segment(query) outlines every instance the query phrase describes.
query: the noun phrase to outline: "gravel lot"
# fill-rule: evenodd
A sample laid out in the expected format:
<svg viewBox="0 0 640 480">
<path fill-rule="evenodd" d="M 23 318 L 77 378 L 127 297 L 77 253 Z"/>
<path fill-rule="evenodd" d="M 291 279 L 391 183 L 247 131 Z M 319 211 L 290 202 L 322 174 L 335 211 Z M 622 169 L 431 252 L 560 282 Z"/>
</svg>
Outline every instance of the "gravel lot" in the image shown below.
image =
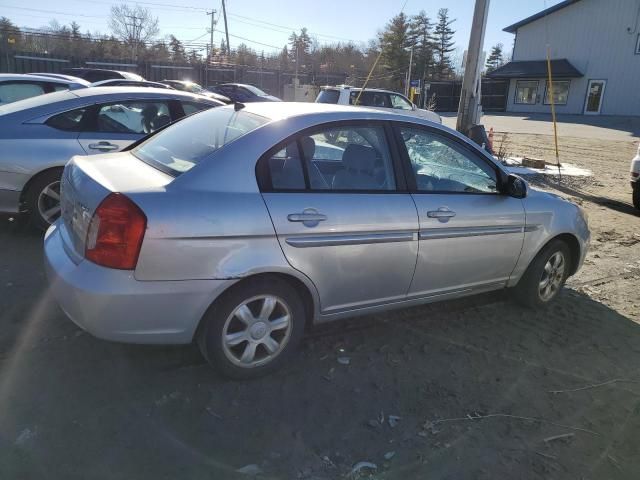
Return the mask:
<svg viewBox="0 0 640 480">
<path fill-rule="evenodd" d="M 561 160 L 594 170 L 591 179 L 537 180 L 537 184 L 581 203 L 589 211 L 593 243 L 585 265 L 554 306 L 544 313 L 522 310 L 501 293 L 359 318 L 310 331 L 296 362 L 270 377 L 250 382 L 228 382 L 207 367 L 195 347 L 160 347 L 121 345 L 97 340 L 75 327 L 49 298 L 42 267 L 41 236 L 17 221 L 0 221 L 0 479 L 154 479 L 247 478 L 235 470 L 261 471 L 264 478 L 344 479 L 359 461 L 376 463 L 374 478 L 489 479 L 631 479 L 640 477 L 640 216 L 631 208 L 627 169 L 635 148 L 629 132 L 610 140 L 588 134 L 561 138 Z M 508 137 L 510 153 L 553 159 L 551 136 L 512 132 Z M 356 476 L 366 477 L 374 471 L 363 468 Z M 512 131 L 526 129 L 516 118 Z M 337 357 L 349 357 L 348 366 L 337 361 Z"/>
</svg>

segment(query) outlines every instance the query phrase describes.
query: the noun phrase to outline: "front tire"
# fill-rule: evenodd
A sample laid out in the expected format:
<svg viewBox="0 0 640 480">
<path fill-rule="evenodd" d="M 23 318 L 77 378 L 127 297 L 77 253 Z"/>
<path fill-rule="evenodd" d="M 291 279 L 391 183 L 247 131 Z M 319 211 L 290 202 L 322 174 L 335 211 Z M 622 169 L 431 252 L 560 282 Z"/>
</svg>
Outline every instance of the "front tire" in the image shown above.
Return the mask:
<svg viewBox="0 0 640 480">
<path fill-rule="evenodd" d="M 569 247 L 561 240 L 553 240 L 541 250 L 531 263 L 515 288 L 516 299 L 525 306 L 532 308 L 538 308 L 545 307 L 555 300 L 568 278 L 571 266 L 571 259 Z"/>
<path fill-rule="evenodd" d="M 61 210 L 60 203 L 60 181 L 62 174 L 62 169 L 53 169 L 40 174 L 33 180 L 26 193 L 25 200 L 26 208 L 28 212 L 30 222 L 35 228 L 45 231 L 60 215 Z"/>
<path fill-rule="evenodd" d="M 198 344 L 203 355 L 211 365 L 227 377 L 238 379 L 246 379 L 259 377 L 271 372 L 279 367 L 289 358 L 301 341 L 305 323 L 305 308 L 298 292 L 286 281 L 276 277 L 262 277 L 254 280 L 250 279 L 232 288 L 216 300 L 203 319 L 203 324 L 198 334 Z"/>
</svg>

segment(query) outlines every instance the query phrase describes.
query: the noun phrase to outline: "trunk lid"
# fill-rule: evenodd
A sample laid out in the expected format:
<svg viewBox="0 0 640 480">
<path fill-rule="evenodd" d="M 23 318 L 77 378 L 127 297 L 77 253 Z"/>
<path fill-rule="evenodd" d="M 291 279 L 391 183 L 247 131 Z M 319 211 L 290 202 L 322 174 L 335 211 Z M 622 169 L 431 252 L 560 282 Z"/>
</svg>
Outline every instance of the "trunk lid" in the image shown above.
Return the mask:
<svg viewBox="0 0 640 480">
<path fill-rule="evenodd" d="M 73 157 L 65 167 L 61 181 L 61 219 L 62 235 L 65 247 L 72 260 L 77 263 L 84 258 L 85 245 L 87 233 L 94 211 L 106 196 L 113 192 L 123 193 L 156 190 L 164 187 L 175 178 L 140 161 L 128 152 L 115 153 L 117 154 L 97 155 L 89 157 L 79 156 Z"/>
</svg>

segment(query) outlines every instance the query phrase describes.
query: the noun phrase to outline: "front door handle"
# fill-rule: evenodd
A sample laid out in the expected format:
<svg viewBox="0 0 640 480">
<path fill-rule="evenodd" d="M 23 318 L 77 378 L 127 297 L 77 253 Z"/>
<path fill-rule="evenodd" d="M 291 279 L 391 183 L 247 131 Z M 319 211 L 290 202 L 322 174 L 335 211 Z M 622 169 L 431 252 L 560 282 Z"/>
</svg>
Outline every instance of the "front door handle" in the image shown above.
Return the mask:
<svg viewBox="0 0 640 480">
<path fill-rule="evenodd" d="M 441 207 L 437 209 L 439 210 L 432 211 L 428 211 L 426 215 L 430 218 L 446 219 L 451 218 L 456 216 L 456 212 L 450 210 L 446 207 Z"/>
<path fill-rule="evenodd" d="M 317 222 L 324 221 L 328 218 L 326 215 L 318 213 L 294 213 L 287 216 L 288 221 L 293 222 Z"/>
<path fill-rule="evenodd" d="M 89 144 L 88 147 L 91 149 L 103 151 L 111 151 L 118 150 L 119 146 L 106 141 L 99 141 L 101 142 Z"/>
</svg>

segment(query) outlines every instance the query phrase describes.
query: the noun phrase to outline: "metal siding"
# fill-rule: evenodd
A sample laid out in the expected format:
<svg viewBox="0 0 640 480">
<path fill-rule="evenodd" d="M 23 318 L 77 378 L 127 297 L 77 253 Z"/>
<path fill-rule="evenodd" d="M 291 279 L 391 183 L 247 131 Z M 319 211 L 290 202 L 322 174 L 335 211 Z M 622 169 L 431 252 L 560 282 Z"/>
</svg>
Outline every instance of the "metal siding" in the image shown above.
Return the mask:
<svg viewBox="0 0 640 480">
<path fill-rule="evenodd" d="M 565 58 L 584 74 L 583 78 L 571 79 L 570 91 L 567 105 L 557 107 L 557 113 L 582 114 L 589 79 L 606 79 L 607 83 L 601 110 L 602 115 L 640 115 L 640 96 L 637 92 L 637 80 L 640 76 L 640 56 L 634 53 L 640 26 L 636 23 L 640 2 L 631 0 L 584 0 L 517 29 L 517 39 L 513 55 L 513 60 L 540 60 L 546 58 L 546 43 L 550 43 L 552 59 Z M 507 110 L 516 112 L 550 112 L 550 106 L 541 104 L 544 89 L 542 80 L 539 91 L 540 102 L 535 105 L 514 105 L 515 80 L 511 80 Z M 627 33 L 629 27 L 634 33 Z"/>
</svg>

